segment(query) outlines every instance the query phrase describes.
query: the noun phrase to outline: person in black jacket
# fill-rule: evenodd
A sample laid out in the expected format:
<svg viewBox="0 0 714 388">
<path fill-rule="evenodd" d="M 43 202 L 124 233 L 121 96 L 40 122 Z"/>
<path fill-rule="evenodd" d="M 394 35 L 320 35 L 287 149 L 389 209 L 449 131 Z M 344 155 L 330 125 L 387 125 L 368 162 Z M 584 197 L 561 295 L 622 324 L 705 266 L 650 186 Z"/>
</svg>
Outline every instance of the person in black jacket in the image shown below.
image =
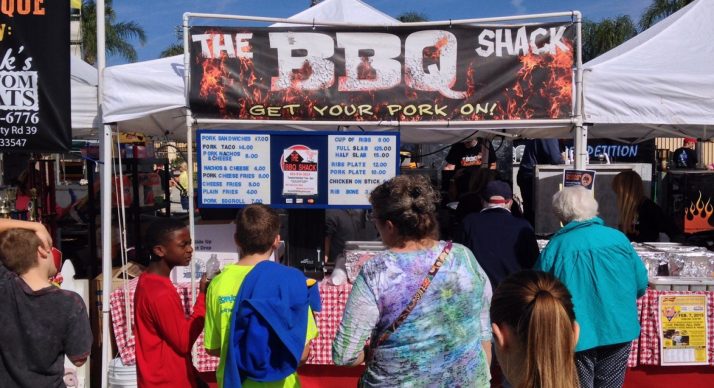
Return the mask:
<svg viewBox="0 0 714 388">
<path fill-rule="evenodd" d="M 463 220 L 464 236 L 464 245 L 471 249 L 479 263 L 486 273 L 494 290 L 500 282 L 511 274 L 521 270 L 532 268 L 539 255 L 539 251 L 535 235 L 532 227 L 525 219 L 516 217 L 511 214 L 510 209 L 513 202 L 511 187 L 504 181 L 493 181 L 488 183 L 486 187 L 482 192 L 483 210 L 469 215 Z"/>
<path fill-rule="evenodd" d="M 698 163 L 698 159 L 697 154 L 695 148 L 696 147 L 697 139 L 693 138 L 685 138 L 683 141 L 683 146 L 675 150 L 673 154 L 673 164 L 675 168 L 684 169 L 695 169 Z"/>
</svg>

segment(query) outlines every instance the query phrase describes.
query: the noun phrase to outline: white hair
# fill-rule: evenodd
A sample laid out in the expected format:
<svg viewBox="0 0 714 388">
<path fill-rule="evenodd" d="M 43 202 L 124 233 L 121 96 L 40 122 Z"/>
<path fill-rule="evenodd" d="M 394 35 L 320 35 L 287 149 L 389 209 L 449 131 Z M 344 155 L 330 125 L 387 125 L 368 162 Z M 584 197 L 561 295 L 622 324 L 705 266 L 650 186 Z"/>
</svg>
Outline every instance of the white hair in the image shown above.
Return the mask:
<svg viewBox="0 0 714 388">
<path fill-rule="evenodd" d="M 594 197 L 593 192 L 581 186 L 575 186 L 571 187 L 567 187 L 558 192 L 553 196 L 552 205 L 556 214 L 563 223 L 567 223 L 571 221 L 583 221 L 597 216 L 598 212 L 598 204 Z"/>
</svg>

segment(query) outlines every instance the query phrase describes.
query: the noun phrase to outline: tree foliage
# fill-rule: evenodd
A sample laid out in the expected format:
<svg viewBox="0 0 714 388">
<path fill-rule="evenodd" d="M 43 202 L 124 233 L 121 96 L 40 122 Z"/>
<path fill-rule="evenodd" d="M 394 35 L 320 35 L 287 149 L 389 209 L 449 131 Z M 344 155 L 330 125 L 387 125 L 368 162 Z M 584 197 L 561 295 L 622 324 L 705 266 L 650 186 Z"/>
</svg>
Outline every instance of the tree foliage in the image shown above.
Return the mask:
<svg viewBox="0 0 714 388">
<path fill-rule="evenodd" d="M 583 24 L 583 62 L 586 62 L 610 50 L 623 43 L 637 34 L 637 29 L 631 18 L 627 14 L 613 18 L 608 18 L 598 22 L 590 21 L 586 19 Z"/>
<path fill-rule="evenodd" d="M 428 19 L 424 14 L 417 12 L 413 11 L 409 11 L 401 14 L 396 18 L 401 22 L 419 22 L 428 21 Z"/>
<path fill-rule="evenodd" d="M 639 26 L 642 31 L 652 26 L 661 20 L 674 13 L 680 9 L 693 2 L 695 0 L 653 0 L 652 4 L 646 8 L 639 22 Z"/>
<path fill-rule="evenodd" d="M 183 42 L 177 42 L 170 45 L 159 54 L 160 59 L 161 58 L 175 56 L 184 54 L 184 47 Z"/>
<path fill-rule="evenodd" d="M 119 56 L 131 62 L 135 62 L 138 56 L 136 51 L 130 40 L 137 39 L 142 46 L 146 41 L 146 35 L 144 29 L 135 22 L 131 21 L 127 22 L 116 22 L 116 14 L 112 6 L 112 0 L 105 0 L 106 40 L 106 52 L 111 56 Z M 96 14 L 96 4 L 94 0 L 85 0 L 82 4 L 81 29 L 82 33 L 82 47 L 83 57 L 85 61 L 91 64 L 95 64 L 97 55 Z"/>
</svg>

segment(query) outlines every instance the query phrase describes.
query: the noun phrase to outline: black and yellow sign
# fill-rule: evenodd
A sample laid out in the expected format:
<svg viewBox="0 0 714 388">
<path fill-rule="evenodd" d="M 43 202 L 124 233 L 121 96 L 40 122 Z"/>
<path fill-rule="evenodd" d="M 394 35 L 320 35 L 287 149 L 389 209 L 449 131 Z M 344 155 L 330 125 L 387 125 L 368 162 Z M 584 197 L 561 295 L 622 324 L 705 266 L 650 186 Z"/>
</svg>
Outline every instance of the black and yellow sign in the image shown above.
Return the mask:
<svg viewBox="0 0 714 388">
<path fill-rule="evenodd" d="M 39 152 L 56 152 L 68 150 L 71 144 L 71 106 L 69 46 L 69 15 L 70 9 L 68 0 L 0 0 L 0 152 L 26 151 Z"/>
<path fill-rule="evenodd" d="M 677 295 L 669 294 L 659 296 L 660 334 L 661 365 L 685 365 L 708 364 L 707 296 L 702 294 L 697 295 L 691 294 L 685 294 Z"/>
</svg>

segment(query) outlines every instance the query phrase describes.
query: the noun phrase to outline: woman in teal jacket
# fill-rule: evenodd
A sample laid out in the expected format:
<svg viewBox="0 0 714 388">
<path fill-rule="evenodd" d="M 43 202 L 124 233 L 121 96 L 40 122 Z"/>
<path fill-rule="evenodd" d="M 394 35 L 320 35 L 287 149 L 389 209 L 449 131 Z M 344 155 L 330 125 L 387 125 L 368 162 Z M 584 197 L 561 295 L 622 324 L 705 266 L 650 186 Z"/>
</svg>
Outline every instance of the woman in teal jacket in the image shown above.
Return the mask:
<svg viewBox="0 0 714 388">
<path fill-rule="evenodd" d="M 631 342 L 639 336 L 640 330 L 636 300 L 645 294 L 647 286 L 647 271 L 625 235 L 616 229 L 605 226 L 603 220 L 597 216 L 598 205 L 591 191 L 581 187 L 568 187 L 553 196 L 553 209 L 565 226 L 555 234 L 542 252 L 534 269 L 551 273 L 560 279 L 572 294 L 576 317 L 581 329 L 576 349 L 576 361 L 581 388 L 598 387 L 620 387 L 623 383 Z"/>
</svg>

